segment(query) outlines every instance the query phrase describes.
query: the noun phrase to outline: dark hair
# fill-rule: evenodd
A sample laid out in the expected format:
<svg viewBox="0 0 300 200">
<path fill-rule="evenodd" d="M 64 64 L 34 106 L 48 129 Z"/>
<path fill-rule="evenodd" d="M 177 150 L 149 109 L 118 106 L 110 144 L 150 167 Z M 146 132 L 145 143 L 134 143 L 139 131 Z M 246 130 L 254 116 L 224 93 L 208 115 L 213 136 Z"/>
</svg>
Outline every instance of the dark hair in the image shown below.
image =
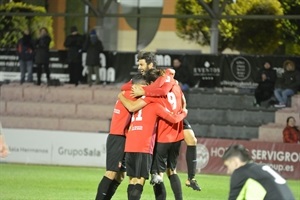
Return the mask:
<svg viewBox="0 0 300 200">
<path fill-rule="evenodd" d="M 243 145 L 237 144 L 235 145 L 231 145 L 225 152 L 222 158 L 224 161 L 230 159 L 228 158 L 237 157 L 243 162 L 247 162 L 252 161 L 252 160 L 251 156 L 249 152 Z"/>
<path fill-rule="evenodd" d="M 289 116 L 286 121 L 287 125 L 290 119 L 294 119 L 295 121 L 295 118 L 293 116 Z"/>
<path fill-rule="evenodd" d="M 164 70 L 162 69 L 157 69 L 153 68 L 148 70 L 145 72 L 145 79 L 148 84 L 151 84 L 149 83 L 153 82 L 159 77 L 163 75 L 164 75 Z"/>
<path fill-rule="evenodd" d="M 137 59 L 139 60 L 137 61 L 144 59 L 145 59 L 145 60 L 147 64 L 148 65 L 152 63 L 154 68 L 156 68 L 157 63 L 156 56 L 153 52 L 139 52 L 138 55 Z"/>
<path fill-rule="evenodd" d="M 175 56 L 173 59 L 173 61 L 176 60 L 178 60 L 181 64 L 183 60 L 182 56 Z"/>
<path fill-rule="evenodd" d="M 284 60 L 283 67 L 285 70 L 287 65 L 291 65 L 295 71 L 295 63 L 294 62 L 290 60 L 286 60 L 285 62 Z"/>
<path fill-rule="evenodd" d="M 71 33 L 75 32 L 79 31 L 78 30 L 76 26 L 72 26 L 70 29 Z"/>
<path fill-rule="evenodd" d="M 146 85 L 147 84 L 145 79 L 144 75 L 143 75 L 140 73 L 137 74 L 132 77 L 132 84 L 141 84 Z"/>
</svg>

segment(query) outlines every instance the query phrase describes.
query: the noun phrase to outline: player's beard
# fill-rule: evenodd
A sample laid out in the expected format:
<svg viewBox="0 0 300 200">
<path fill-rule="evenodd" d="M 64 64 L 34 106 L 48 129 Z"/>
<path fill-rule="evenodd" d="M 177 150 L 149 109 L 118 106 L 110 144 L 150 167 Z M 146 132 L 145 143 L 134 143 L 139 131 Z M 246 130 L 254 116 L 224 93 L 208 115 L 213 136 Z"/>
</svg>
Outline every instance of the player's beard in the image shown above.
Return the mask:
<svg viewBox="0 0 300 200">
<path fill-rule="evenodd" d="M 140 69 L 139 71 L 142 75 L 146 75 L 144 74 L 150 69 L 148 65 L 145 69 Z"/>
</svg>

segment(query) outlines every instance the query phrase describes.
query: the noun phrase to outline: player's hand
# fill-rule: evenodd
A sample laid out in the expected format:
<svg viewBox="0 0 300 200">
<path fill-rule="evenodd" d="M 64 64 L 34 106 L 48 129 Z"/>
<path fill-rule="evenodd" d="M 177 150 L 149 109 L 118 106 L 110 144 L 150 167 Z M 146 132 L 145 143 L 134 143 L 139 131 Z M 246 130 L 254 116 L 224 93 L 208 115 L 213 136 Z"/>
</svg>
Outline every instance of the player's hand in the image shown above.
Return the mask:
<svg viewBox="0 0 300 200">
<path fill-rule="evenodd" d="M 7 156 L 9 152 L 8 147 L 5 142 L 3 138 L 0 136 L 0 157 L 4 157 L 3 158 Z"/>
<path fill-rule="evenodd" d="M 136 97 L 143 96 L 145 93 L 144 88 L 143 90 L 142 86 L 137 85 L 133 85 L 131 89 L 131 95 L 132 97 Z"/>
<path fill-rule="evenodd" d="M 183 107 L 182 112 L 186 112 L 184 113 L 188 114 L 188 111 L 185 107 L 184 109 Z"/>
</svg>

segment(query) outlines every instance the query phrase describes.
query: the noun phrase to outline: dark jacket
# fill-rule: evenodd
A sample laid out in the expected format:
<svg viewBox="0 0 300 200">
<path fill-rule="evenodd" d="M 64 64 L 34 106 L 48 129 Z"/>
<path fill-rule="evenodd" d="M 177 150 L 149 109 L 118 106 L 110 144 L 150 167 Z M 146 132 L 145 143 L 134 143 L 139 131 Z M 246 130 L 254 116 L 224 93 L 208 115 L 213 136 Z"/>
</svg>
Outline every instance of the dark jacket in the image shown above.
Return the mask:
<svg viewBox="0 0 300 200">
<path fill-rule="evenodd" d="M 33 41 L 30 35 L 26 35 L 24 34 L 22 38 L 18 41 L 17 46 L 17 53 L 19 57 L 19 60 L 28 61 L 33 60 L 34 58 L 34 46 Z"/>
<path fill-rule="evenodd" d="M 70 63 L 81 63 L 82 59 L 82 49 L 84 40 L 82 35 L 78 34 L 74 34 L 76 35 L 71 35 L 67 36 L 67 37 L 64 43 L 64 46 L 68 49 L 67 54 L 67 62 Z"/>
<path fill-rule="evenodd" d="M 44 35 L 36 40 L 35 45 L 35 63 L 40 64 L 48 64 L 49 62 L 49 58 L 50 56 L 49 51 L 49 47 L 51 40 L 50 36 L 46 35 Z"/>
<path fill-rule="evenodd" d="M 276 70 L 275 70 L 271 68 L 267 69 L 264 68 L 259 71 L 258 80 L 259 87 L 264 89 L 267 90 L 272 90 L 273 92 L 275 85 L 275 83 L 277 79 L 277 74 Z M 266 80 L 263 81 L 261 77 L 262 77 L 263 74 L 267 75 L 266 76 Z"/>
<path fill-rule="evenodd" d="M 174 78 L 179 82 L 183 84 L 188 84 L 190 87 L 193 86 L 193 78 L 188 68 L 182 65 L 180 67 L 174 68 L 173 69 L 175 70 L 175 74 Z"/>
<path fill-rule="evenodd" d="M 295 71 L 286 71 L 281 75 L 283 76 L 279 79 L 278 86 L 279 88 L 284 89 L 291 89 L 295 92 L 297 92 L 300 88 L 300 72 L 297 70 L 293 70 Z"/>
<path fill-rule="evenodd" d="M 85 50 L 87 54 L 86 61 L 86 65 L 89 66 L 100 66 L 100 59 L 99 54 L 103 51 L 103 47 L 102 42 L 98 39 L 96 35 L 92 35 L 88 36 L 85 42 L 84 47 L 84 52 Z"/>
</svg>

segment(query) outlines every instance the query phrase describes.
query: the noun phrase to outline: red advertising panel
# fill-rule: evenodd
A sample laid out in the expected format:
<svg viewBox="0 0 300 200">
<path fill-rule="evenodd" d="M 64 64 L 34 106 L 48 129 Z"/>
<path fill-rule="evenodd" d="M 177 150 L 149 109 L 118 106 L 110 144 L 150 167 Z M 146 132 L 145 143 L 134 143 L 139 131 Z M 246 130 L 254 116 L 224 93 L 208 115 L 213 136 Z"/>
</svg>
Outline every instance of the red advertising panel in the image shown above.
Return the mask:
<svg viewBox="0 0 300 200">
<path fill-rule="evenodd" d="M 292 144 L 278 143 L 234 140 L 212 139 L 198 138 L 197 151 L 197 173 L 218 174 L 226 174 L 226 170 L 223 164 L 222 157 L 227 147 L 233 144 L 241 144 L 245 146 L 250 152 L 253 159 L 258 163 L 264 163 L 269 165 L 278 172 L 284 177 L 288 179 L 300 179 L 300 144 Z M 185 158 L 186 146 L 183 141 L 179 159 L 178 166 L 178 171 L 187 171 L 186 163 Z"/>
</svg>

